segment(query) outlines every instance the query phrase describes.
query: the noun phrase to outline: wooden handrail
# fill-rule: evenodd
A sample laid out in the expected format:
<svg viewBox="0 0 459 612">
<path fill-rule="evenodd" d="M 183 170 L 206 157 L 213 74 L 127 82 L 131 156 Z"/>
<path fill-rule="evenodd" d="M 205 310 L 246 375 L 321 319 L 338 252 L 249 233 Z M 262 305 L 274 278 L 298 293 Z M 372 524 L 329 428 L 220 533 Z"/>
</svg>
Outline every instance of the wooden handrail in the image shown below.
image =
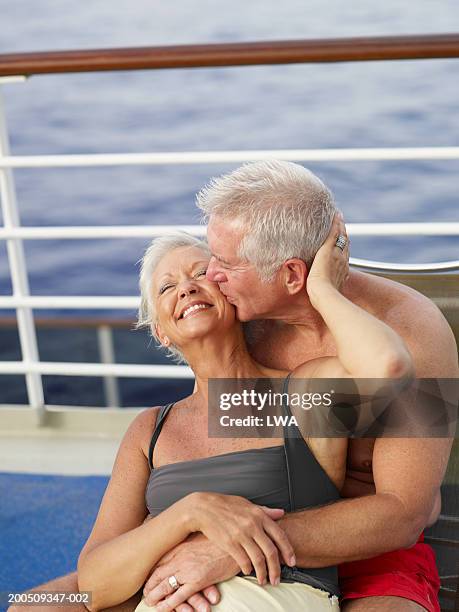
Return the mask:
<svg viewBox="0 0 459 612">
<path fill-rule="evenodd" d="M 277 64 L 336 62 L 448 58 L 459 57 L 459 34 L 453 34 L 365 37 L 326 39 L 253 42 L 128 48 L 0 54 L 0 76 L 125 70 L 159 69 Z"/>
</svg>

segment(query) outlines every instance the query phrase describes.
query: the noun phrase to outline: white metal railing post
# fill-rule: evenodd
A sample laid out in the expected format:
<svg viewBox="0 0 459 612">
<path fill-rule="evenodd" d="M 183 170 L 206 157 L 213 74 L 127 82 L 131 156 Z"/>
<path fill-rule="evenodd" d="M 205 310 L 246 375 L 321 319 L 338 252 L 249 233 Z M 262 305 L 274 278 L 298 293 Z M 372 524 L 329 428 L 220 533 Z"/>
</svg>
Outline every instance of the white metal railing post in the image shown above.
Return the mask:
<svg viewBox="0 0 459 612">
<path fill-rule="evenodd" d="M 112 331 L 111 327 L 108 325 L 99 325 L 97 328 L 97 337 L 101 363 L 108 364 L 112 364 L 116 363 L 115 354 Z M 103 379 L 106 406 L 110 408 L 121 408 L 121 403 L 117 378 L 114 376 L 104 376 Z"/>
<path fill-rule="evenodd" d="M 7 239 L 7 249 L 13 292 L 13 297 L 26 297 L 30 295 L 25 255 L 21 238 Z M 18 329 L 23 361 L 30 363 L 39 362 L 39 357 L 34 319 L 32 309 L 27 306 L 16 307 Z M 0 197 L 4 224 L 4 228 L 20 228 L 20 221 L 13 175 L 12 170 L 0 167 Z M 27 372 L 25 376 L 28 396 L 30 406 L 36 410 L 37 425 L 43 423 L 45 414 L 44 397 L 41 374 L 37 372 Z M 9 156 L 9 143 L 6 118 L 2 97 L 0 90 L 0 158 Z"/>
</svg>

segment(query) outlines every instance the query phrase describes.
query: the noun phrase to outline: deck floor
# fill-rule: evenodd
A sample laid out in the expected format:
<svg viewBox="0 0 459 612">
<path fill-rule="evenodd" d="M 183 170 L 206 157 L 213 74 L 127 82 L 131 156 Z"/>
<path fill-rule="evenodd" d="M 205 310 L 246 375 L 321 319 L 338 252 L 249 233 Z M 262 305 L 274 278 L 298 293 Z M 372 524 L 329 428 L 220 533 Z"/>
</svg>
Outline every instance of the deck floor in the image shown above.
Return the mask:
<svg viewBox="0 0 459 612">
<path fill-rule="evenodd" d="M 97 436 L 31 435 L 4 434 L 0 434 L 0 594 L 0 611 L 6 610 L 8 606 L 4 598 L 6 592 L 21 592 L 57 577 L 76 570 L 78 556 L 90 532 L 98 511 L 103 494 L 107 485 L 120 440 L 119 438 Z"/>
<path fill-rule="evenodd" d="M 0 524 L 1 528 L 0 549 L 0 610 L 4 611 L 8 607 L 4 597 L 6 592 L 21 592 L 60 576 L 75 571 L 79 554 L 92 528 L 105 490 L 108 483 L 108 476 L 69 476 L 42 474 L 27 474 L 0 472 Z"/>
</svg>

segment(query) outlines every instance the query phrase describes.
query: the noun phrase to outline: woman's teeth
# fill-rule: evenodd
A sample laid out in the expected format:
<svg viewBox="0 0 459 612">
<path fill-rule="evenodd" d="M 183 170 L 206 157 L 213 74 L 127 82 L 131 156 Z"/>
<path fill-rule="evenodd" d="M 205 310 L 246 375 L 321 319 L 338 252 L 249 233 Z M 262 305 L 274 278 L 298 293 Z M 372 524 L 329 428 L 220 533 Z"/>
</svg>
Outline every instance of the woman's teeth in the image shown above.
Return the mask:
<svg viewBox="0 0 459 612">
<path fill-rule="evenodd" d="M 210 306 L 206 304 L 199 304 L 191 306 L 184 311 L 182 317 L 184 319 L 190 314 L 195 311 L 209 308 Z"/>
</svg>

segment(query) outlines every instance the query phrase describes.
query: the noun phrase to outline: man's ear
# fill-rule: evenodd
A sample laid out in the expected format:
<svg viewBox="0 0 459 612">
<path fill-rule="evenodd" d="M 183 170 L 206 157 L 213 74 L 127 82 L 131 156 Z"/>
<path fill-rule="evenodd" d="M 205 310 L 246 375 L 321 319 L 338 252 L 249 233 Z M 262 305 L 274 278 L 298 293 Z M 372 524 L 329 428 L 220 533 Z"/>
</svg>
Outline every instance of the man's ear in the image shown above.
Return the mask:
<svg viewBox="0 0 459 612">
<path fill-rule="evenodd" d="M 283 267 L 284 283 L 287 290 L 290 295 L 297 294 L 305 289 L 308 270 L 305 261 L 296 258 L 294 259 L 290 259 L 284 262 Z"/>
<path fill-rule="evenodd" d="M 159 323 L 155 323 L 154 326 L 155 332 L 160 342 L 163 346 L 168 347 L 170 346 L 170 340 L 167 335 L 164 334 L 161 328 L 158 324 Z"/>
</svg>

